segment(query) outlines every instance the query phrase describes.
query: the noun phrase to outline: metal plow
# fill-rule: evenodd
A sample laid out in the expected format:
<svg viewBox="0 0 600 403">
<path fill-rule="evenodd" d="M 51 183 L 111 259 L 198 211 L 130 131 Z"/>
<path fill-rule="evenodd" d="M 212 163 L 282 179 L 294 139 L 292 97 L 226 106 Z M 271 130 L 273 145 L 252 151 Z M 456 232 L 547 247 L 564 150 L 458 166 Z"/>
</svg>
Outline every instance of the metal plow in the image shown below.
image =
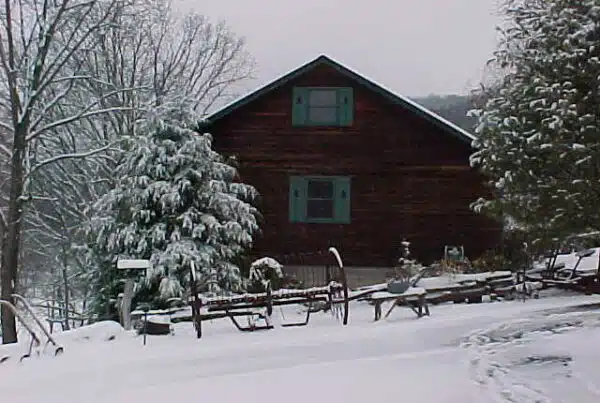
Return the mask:
<svg viewBox="0 0 600 403">
<path fill-rule="evenodd" d="M 50 343 L 54 349 L 54 356 L 58 356 L 64 352 L 64 348 L 56 342 L 56 341 L 46 328 L 43 323 L 33 310 L 25 298 L 17 294 L 12 294 L 11 296 L 14 302 L 4 300 L 0 300 L 0 305 L 8 308 L 14 315 L 30 336 L 30 341 L 28 351 L 20 357 L 20 362 L 27 358 L 31 357 L 35 349 L 43 348 L 44 350 Z M 0 363 L 4 363 L 10 359 L 10 355 L 0 357 Z M 28 314 L 33 320 L 33 324 L 26 318 L 25 314 Z M 42 339 L 45 338 L 45 342 L 42 347 Z M 42 337 L 37 332 L 41 331 Z M 37 349 L 38 356 L 41 352 Z"/>
</svg>

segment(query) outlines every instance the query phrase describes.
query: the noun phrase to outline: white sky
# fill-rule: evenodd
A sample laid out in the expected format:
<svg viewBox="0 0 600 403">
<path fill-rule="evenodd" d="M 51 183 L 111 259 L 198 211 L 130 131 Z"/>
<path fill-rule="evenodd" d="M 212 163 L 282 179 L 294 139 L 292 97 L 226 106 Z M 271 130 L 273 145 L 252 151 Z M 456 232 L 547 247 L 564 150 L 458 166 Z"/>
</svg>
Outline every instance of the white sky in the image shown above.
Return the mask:
<svg viewBox="0 0 600 403">
<path fill-rule="evenodd" d="M 265 84 L 322 54 L 326 54 L 341 63 L 401 95 L 420 96 L 432 94 L 466 93 L 481 81 L 485 63 L 491 56 L 496 44 L 496 27 L 500 21 L 497 11 L 497 0 L 217 0 L 173 0 L 182 9 L 192 8 L 216 21 L 222 19 L 239 35 L 246 38 L 248 50 L 257 61 L 256 81 L 249 83 L 250 89 Z"/>
</svg>

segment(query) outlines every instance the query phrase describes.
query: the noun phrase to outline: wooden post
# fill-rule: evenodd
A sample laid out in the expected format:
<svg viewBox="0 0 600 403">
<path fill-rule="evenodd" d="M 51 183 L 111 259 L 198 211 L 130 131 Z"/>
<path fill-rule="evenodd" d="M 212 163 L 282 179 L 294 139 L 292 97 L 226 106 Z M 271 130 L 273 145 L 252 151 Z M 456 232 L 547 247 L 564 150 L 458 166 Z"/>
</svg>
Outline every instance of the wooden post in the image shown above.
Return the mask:
<svg viewBox="0 0 600 403">
<path fill-rule="evenodd" d="M 134 260 L 119 259 L 117 262 L 117 270 L 125 270 L 125 279 L 124 290 L 122 300 L 120 305 L 121 309 L 120 314 L 122 324 L 125 330 L 131 330 L 131 305 L 134 294 L 134 288 L 135 282 L 134 273 L 138 272 L 142 270 L 147 274 L 147 271 L 150 267 L 150 260 L 132 259 Z"/>
<path fill-rule="evenodd" d="M 122 315 L 121 321 L 123 326 L 126 331 L 131 330 L 131 305 L 133 297 L 134 291 L 134 279 L 128 277 L 125 281 L 122 303 L 121 315 Z"/>
<path fill-rule="evenodd" d="M 191 302 L 192 312 L 192 317 L 197 335 L 197 339 L 201 339 L 202 335 L 202 319 L 201 315 L 202 301 L 198 296 L 197 281 L 195 269 L 195 264 L 192 260 L 190 267 L 190 291 L 193 298 Z"/>
</svg>

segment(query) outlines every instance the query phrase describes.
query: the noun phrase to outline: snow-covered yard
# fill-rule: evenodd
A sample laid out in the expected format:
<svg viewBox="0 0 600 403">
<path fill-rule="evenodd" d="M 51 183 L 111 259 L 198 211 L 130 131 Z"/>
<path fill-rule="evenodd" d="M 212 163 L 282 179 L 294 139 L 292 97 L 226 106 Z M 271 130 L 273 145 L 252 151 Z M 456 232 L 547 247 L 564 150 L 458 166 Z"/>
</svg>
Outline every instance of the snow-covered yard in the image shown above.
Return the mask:
<svg viewBox="0 0 600 403">
<path fill-rule="evenodd" d="M 277 328 L 266 332 L 240 333 L 225 319 L 206 324 L 204 338 L 197 341 L 190 323 L 175 325 L 175 335 L 150 337 L 145 348 L 139 337 L 122 331 L 117 324 L 108 322 L 61 334 L 59 338 L 65 346 L 65 354 L 58 358 L 33 358 L 21 364 L 15 359 L 0 365 L 0 400 L 13 403 L 120 402 L 206 401 L 215 402 L 342 402 L 347 403 L 385 400 L 445 403 L 450 402 L 596 402 L 600 397 L 600 380 L 596 375 L 600 354 L 596 346 L 600 336 L 600 316 L 596 310 L 569 309 L 575 305 L 600 303 L 600 296 L 571 295 L 547 297 L 535 300 L 462 305 L 432 306 L 432 316 L 418 319 L 407 309 L 397 309 L 388 320 L 372 323 L 372 307 L 358 302 L 351 307 L 351 323 L 345 328 L 326 314 L 315 315 L 308 328 Z M 0 355 L 15 350 L 0 347 Z"/>
</svg>

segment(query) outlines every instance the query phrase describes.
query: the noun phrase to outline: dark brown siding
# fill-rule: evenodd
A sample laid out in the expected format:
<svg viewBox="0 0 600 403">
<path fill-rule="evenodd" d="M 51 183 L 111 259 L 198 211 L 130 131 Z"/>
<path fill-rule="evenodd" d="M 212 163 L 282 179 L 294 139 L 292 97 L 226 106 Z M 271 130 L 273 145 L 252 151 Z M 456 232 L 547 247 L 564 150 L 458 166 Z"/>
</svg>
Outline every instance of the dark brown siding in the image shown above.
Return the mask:
<svg viewBox="0 0 600 403">
<path fill-rule="evenodd" d="M 468 166 L 468 158 L 471 151 L 468 145 L 419 116 L 391 102 L 379 94 L 361 86 L 326 65 L 321 65 L 293 81 L 240 108 L 218 121 L 212 129 L 217 150 L 226 155 L 236 155 L 240 163 L 240 174 L 243 181 L 256 187 L 261 195 L 259 207 L 264 216 L 263 233 L 257 240 L 254 252 L 256 256 L 270 255 L 287 264 L 324 264 L 322 257 L 300 259 L 294 255 L 326 250 L 328 246 L 335 245 L 340 249 L 347 265 L 370 266 L 393 266 L 403 237 L 412 242 L 414 255 L 425 261 L 442 258 L 444 244 L 464 244 L 468 256 L 475 257 L 498 242 L 500 232 L 496 224 L 469 211 L 469 203 L 484 193 L 481 177 Z M 288 209 L 289 175 L 351 175 L 351 223 L 343 225 L 333 224 L 301 224 L 289 222 Z M 295 85 L 318 86 L 345 86 L 354 88 L 355 110 L 353 127 L 340 128 L 298 128 L 291 125 L 292 89 Z"/>
</svg>

